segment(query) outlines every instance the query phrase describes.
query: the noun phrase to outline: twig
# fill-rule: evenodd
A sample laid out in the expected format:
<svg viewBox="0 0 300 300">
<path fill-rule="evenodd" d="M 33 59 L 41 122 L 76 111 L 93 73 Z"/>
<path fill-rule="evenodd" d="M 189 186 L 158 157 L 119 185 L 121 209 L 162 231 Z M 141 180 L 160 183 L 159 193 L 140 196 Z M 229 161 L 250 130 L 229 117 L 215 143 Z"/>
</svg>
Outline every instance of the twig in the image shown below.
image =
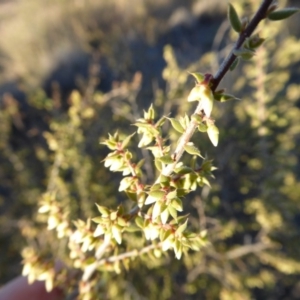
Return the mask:
<svg viewBox="0 0 300 300">
<path fill-rule="evenodd" d="M 88 281 L 94 273 L 98 267 L 104 264 L 117 262 L 118 261 L 123 260 L 127 258 L 139 256 L 145 253 L 149 252 L 154 249 L 157 248 L 161 247 L 162 243 L 157 243 L 159 244 L 152 244 L 141 249 L 137 250 L 137 249 L 127 252 L 114 256 L 113 256 L 99 260 L 90 265 L 86 268 L 82 277 L 83 282 L 84 281 Z"/>
<path fill-rule="evenodd" d="M 264 0 L 259 8 L 253 18 L 245 29 L 240 35 L 238 39 L 230 53 L 227 57 L 223 62 L 219 69 L 212 80 L 212 84 L 211 88 L 214 92 L 218 86 L 220 82 L 228 71 L 230 67 L 233 63 L 236 57 L 234 54 L 235 50 L 238 50 L 242 46 L 246 39 L 246 38 L 250 37 L 261 20 L 265 18 L 268 9 L 273 0 Z M 174 159 L 174 163 L 168 165 L 163 169 L 162 174 L 168 176 L 172 173 L 176 165 L 180 159 L 184 152 L 184 146 L 189 142 L 195 131 L 198 125 L 195 121 L 191 120 L 190 124 L 180 139 L 180 140 L 173 155 Z M 203 107 L 200 101 L 194 113 L 195 115 L 201 114 Z"/>
<path fill-rule="evenodd" d="M 274 247 L 274 245 L 262 243 L 255 243 L 257 244 L 253 244 L 242 246 L 233 250 L 228 251 L 225 255 L 226 259 L 231 260 L 236 259 L 243 256 L 253 253 L 261 252 L 262 251 L 266 249 Z"/>
</svg>

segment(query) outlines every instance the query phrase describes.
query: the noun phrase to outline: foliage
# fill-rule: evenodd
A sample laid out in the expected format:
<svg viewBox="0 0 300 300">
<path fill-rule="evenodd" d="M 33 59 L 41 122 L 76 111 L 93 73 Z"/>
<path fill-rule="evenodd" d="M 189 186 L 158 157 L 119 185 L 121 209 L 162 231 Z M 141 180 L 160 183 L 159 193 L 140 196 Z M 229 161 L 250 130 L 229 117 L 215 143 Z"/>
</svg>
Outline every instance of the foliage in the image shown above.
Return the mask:
<svg viewBox="0 0 300 300">
<path fill-rule="evenodd" d="M 295 286 L 300 269 L 297 241 L 299 235 L 294 213 L 299 209 L 298 189 L 299 135 L 298 114 L 299 86 L 292 81 L 291 67 L 299 61 L 299 42 L 283 33 L 283 23 L 264 20 L 258 32 L 247 38 L 229 54 L 232 58 L 226 69 L 235 64 L 227 83 L 230 93 L 216 89 L 218 75 L 202 74 L 197 70 L 207 70 L 208 64 L 218 53 L 209 53 L 188 68 L 196 80 L 193 88 L 189 74 L 178 66 L 172 47 L 165 47 L 164 56 L 167 63 L 163 76 L 167 84 L 166 92 L 157 90 L 154 102 L 140 117 L 135 101 L 141 84 L 141 78 L 138 73 L 131 82 L 121 84 L 109 93 L 80 94 L 75 91 L 70 95 L 68 113 L 54 106 L 41 91 L 31 96 L 30 105 L 36 109 L 36 119 L 41 111 L 49 121 L 41 131 L 27 137 L 28 141 L 34 141 L 31 152 L 17 146 L 22 143 L 16 139 L 13 150 L 9 140 L 12 128 L 23 127 L 17 104 L 12 98 L 7 98 L 5 107 L 0 116 L 3 135 L 1 140 L 3 168 L 17 177 L 13 181 L 15 192 L 24 206 L 35 206 L 33 199 L 38 198 L 38 211 L 16 222 L 27 242 L 22 252 L 24 265 L 23 274 L 28 275 L 30 281 L 45 280 L 48 291 L 56 284 L 65 287 L 66 293 L 78 292 L 78 299 L 213 299 L 243 299 L 277 297 L 278 291 Z M 238 2 L 229 6 L 229 20 L 235 32 L 231 38 L 236 40 L 236 35 L 247 31 L 249 23 L 240 19 Z M 30 154 L 41 165 L 42 171 L 25 166 Z M 105 136 L 109 132 L 107 139 L 101 138 L 101 144 L 107 146 L 109 152 L 99 152 L 98 136 Z M 37 185 L 41 171 L 48 176 L 47 184 Z M 271 20 L 279 19 L 274 6 L 267 13 Z M 193 100 L 199 105 L 193 114 L 190 107 Z M 63 261 L 64 267 L 54 267 L 57 260 Z M 278 39 L 287 47 L 277 48 Z M 258 8 L 251 2 L 251 7 L 254 12 Z M 111 115 L 113 122 L 106 122 Z"/>
</svg>

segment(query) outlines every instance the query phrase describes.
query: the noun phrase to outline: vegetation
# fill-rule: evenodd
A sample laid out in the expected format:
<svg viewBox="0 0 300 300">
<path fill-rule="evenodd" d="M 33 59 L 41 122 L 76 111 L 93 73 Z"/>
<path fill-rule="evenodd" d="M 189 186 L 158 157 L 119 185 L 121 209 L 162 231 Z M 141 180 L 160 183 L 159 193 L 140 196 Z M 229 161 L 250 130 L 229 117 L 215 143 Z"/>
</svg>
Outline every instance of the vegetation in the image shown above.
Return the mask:
<svg viewBox="0 0 300 300">
<path fill-rule="evenodd" d="M 23 274 L 28 275 L 29 281 L 44 280 L 49 291 L 56 285 L 64 287 L 66 295 L 74 295 L 81 299 L 267 299 L 299 299 L 300 254 L 298 249 L 299 231 L 299 155 L 299 79 L 300 43 L 294 36 L 286 34 L 284 20 L 300 10 L 279 7 L 270 0 L 264 0 L 259 8 L 256 1 L 232 1 L 228 8 L 230 30 L 219 46 L 227 45 L 222 51 L 211 51 L 185 69 L 181 68 L 171 45 L 164 48 L 165 68 L 162 75 L 166 83 L 165 90 L 156 89 L 152 105 L 141 115 L 137 102 L 142 82 L 141 74 L 137 72 L 131 81 L 118 83 L 107 94 L 96 91 L 95 79 L 92 75 L 84 92 L 73 91 L 68 98 L 67 109 L 60 105 L 58 98 L 49 99 L 41 89 L 28 94 L 29 116 L 23 118 L 18 102 L 8 94 L 3 97 L 3 108 L 0 113 L 1 125 L 1 178 L 6 188 L 2 194 L 12 202 L 2 201 L 6 214 L 0 219 L 4 241 L 13 231 L 15 236 L 7 247 L 10 253 L 22 250 Z M 201 74 L 210 71 L 219 60 L 224 61 L 216 72 Z M 32 121 L 32 126 L 26 135 L 20 134 L 27 123 Z M 245 5 L 252 16 L 243 19 Z M 1 258 L 2 270 L 8 269 L 7 261 Z M 64 268 L 57 268 L 57 261 L 63 262 Z M 193 110 L 194 101 L 198 106 Z"/>
</svg>

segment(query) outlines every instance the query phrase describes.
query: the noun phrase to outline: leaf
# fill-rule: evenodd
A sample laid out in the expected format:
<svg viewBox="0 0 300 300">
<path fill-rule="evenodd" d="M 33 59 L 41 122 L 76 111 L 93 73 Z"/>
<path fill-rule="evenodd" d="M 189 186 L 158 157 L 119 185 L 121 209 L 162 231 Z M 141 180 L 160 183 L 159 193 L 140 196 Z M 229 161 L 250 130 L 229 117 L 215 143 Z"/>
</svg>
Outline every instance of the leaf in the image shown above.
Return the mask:
<svg viewBox="0 0 300 300">
<path fill-rule="evenodd" d="M 144 204 L 147 205 L 151 204 L 157 201 L 157 198 L 149 195 L 146 199 Z"/>
<path fill-rule="evenodd" d="M 210 140 L 215 147 L 218 145 L 219 135 L 219 129 L 213 124 L 209 126 L 207 130 L 207 133 Z"/>
<path fill-rule="evenodd" d="M 96 230 L 94 232 L 93 236 L 96 237 L 97 237 L 105 233 L 104 228 L 100 225 L 99 224 L 96 228 Z"/>
<path fill-rule="evenodd" d="M 180 133 L 183 133 L 185 130 L 184 129 L 178 120 L 174 118 L 168 118 L 169 121 L 170 119 L 171 124 L 174 129 Z"/>
<path fill-rule="evenodd" d="M 209 117 L 210 117 L 213 108 L 213 104 L 214 100 L 213 94 L 211 90 L 208 86 L 201 86 L 202 88 L 202 94 L 201 101 L 203 108 L 204 111 L 206 116 Z"/>
<path fill-rule="evenodd" d="M 174 163 L 174 162 L 170 155 L 165 155 L 161 157 L 156 158 L 158 159 L 158 160 L 165 164 L 170 164 Z"/>
<path fill-rule="evenodd" d="M 261 45 L 262 45 L 265 40 L 264 38 L 260 38 L 258 34 L 255 35 L 251 37 L 250 36 L 249 43 L 249 47 L 252 48 L 257 48 Z"/>
<path fill-rule="evenodd" d="M 172 218 L 177 219 L 177 210 L 173 207 L 169 205 L 168 208 L 169 212 L 172 217 Z"/>
<path fill-rule="evenodd" d="M 180 168 L 175 168 L 175 170 L 174 170 L 176 174 L 183 175 L 188 174 L 194 171 L 193 170 L 193 169 L 187 166 L 183 166 L 185 165 L 178 167 Z"/>
<path fill-rule="evenodd" d="M 155 191 L 150 191 L 149 190 L 148 195 L 157 199 L 161 199 L 164 198 L 165 194 L 166 194 L 165 191 L 157 190 L 153 190 Z"/>
<path fill-rule="evenodd" d="M 198 114 L 194 114 L 191 116 L 191 120 L 192 120 L 196 123 L 198 124 L 202 122 L 203 121 L 203 117 Z"/>
<path fill-rule="evenodd" d="M 229 3 L 228 10 L 228 16 L 231 26 L 236 32 L 240 33 L 242 30 L 242 25 L 238 15 L 233 5 Z"/>
<path fill-rule="evenodd" d="M 240 49 L 237 49 L 233 51 L 234 55 L 238 56 L 236 57 L 241 57 L 242 59 L 247 60 L 251 59 L 255 54 L 256 53 L 252 50 L 244 48 Z"/>
<path fill-rule="evenodd" d="M 153 138 L 153 136 L 148 134 L 143 134 L 143 135 L 138 145 L 139 149 L 140 148 L 144 147 L 148 145 L 152 142 Z"/>
<path fill-rule="evenodd" d="M 207 130 L 207 125 L 203 123 L 200 123 L 198 126 L 199 133 L 200 132 L 206 132 Z"/>
<path fill-rule="evenodd" d="M 182 206 L 182 202 L 180 198 L 177 197 L 172 200 L 170 205 L 178 211 L 182 211 L 183 210 Z"/>
<path fill-rule="evenodd" d="M 285 19 L 300 11 L 300 9 L 295 7 L 288 7 L 286 8 L 274 11 L 268 14 L 267 18 L 272 21 L 276 21 Z"/>
<path fill-rule="evenodd" d="M 134 133 L 130 135 L 123 140 L 122 145 L 122 149 L 126 148 L 129 143 L 131 139 L 135 134 L 136 133 Z"/>
<path fill-rule="evenodd" d="M 204 75 L 204 74 L 197 72 L 192 72 L 194 73 L 189 72 L 190 75 L 194 76 L 197 82 L 197 83 L 201 83 L 203 81 L 205 76 Z"/>
<path fill-rule="evenodd" d="M 187 220 L 177 228 L 176 233 L 176 234 L 180 234 L 183 233 L 187 226 L 187 224 L 188 220 Z"/>
<path fill-rule="evenodd" d="M 163 203 L 161 201 L 157 201 L 154 205 L 152 214 L 152 218 L 155 219 L 161 214 L 162 210 L 162 205 Z"/>
<path fill-rule="evenodd" d="M 230 100 L 239 100 L 241 99 L 234 97 L 236 96 L 229 94 L 224 93 L 220 94 L 215 94 L 214 97 L 215 95 L 215 100 L 216 100 L 220 102 L 226 102 Z"/>
<path fill-rule="evenodd" d="M 200 150 L 192 143 L 194 142 L 189 142 L 184 146 L 184 150 L 188 153 L 192 155 L 196 155 L 202 157 L 200 153 Z"/>
<path fill-rule="evenodd" d="M 98 209 L 99 212 L 101 213 L 102 217 L 107 217 L 110 213 L 109 209 L 103 206 L 101 206 L 96 203 L 96 205 Z"/>
<path fill-rule="evenodd" d="M 167 221 L 169 216 L 169 211 L 167 207 L 161 214 L 160 216 L 161 218 L 162 224 L 166 224 Z"/>
<path fill-rule="evenodd" d="M 144 228 L 144 223 L 143 219 L 139 216 L 138 215 L 135 219 L 135 222 L 138 227 L 142 229 Z"/>
<path fill-rule="evenodd" d="M 129 188 L 132 184 L 134 181 L 135 180 L 131 177 L 126 177 L 122 179 L 120 183 L 119 190 L 117 191 L 121 191 L 120 192 L 125 190 Z"/>
<path fill-rule="evenodd" d="M 191 91 L 188 97 L 187 101 L 190 102 L 196 101 L 200 101 L 202 96 L 202 91 L 201 86 L 195 86 Z"/>
<path fill-rule="evenodd" d="M 114 225 L 112 227 L 112 234 L 118 244 L 121 244 L 122 240 L 121 229 L 118 227 L 120 226 Z"/>
<path fill-rule="evenodd" d="M 157 159 L 155 159 L 154 163 L 157 170 L 160 172 L 162 171 L 162 163 Z"/>
<path fill-rule="evenodd" d="M 239 62 L 239 58 L 237 56 L 234 61 L 230 67 L 230 71 L 232 71 L 237 67 Z"/>
<path fill-rule="evenodd" d="M 175 241 L 175 245 L 174 249 L 175 255 L 177 259 L 180 259 L 182 255 L 182 245 L 179 240 L 177 240 Z"/>
<path fill-rule="evenodd" d="M 174 241 L 174 236 L 175 235 L 171 234 L 162 242 L 162 250 L 165 251 L 166 251 L 172 247 L 173 247 L 175 240 Z"/>
<path fill-rule="evenodd" d="M 166 119 L 166 117 L 164 116 L 158 120 L 155 124 L 155 126 L 156 128 L 161 127 L 164 123 Z"/>
</svg>

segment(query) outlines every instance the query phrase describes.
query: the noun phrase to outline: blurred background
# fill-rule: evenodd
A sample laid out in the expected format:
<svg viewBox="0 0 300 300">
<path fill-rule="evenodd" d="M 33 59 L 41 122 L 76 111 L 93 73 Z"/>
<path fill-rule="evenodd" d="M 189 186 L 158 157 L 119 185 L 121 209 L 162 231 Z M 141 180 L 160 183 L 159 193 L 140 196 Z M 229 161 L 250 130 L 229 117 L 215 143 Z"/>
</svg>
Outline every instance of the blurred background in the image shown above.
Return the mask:
<svg viewBox="0 0 300 300">
<path fill-rule="evenodd" d="M 121 0 L 0 0 L 0 246 L 0 283 L 3 284 L 21 272 L 21 251 L 28 244 L 41 250 L 47 256 L 57 254 L 62 260 L 69 255 L 47 230 L 44 219 L 37 215 L 38 204 L 44 192 L 53 188 L 72 209 L 71 218 L 87 218 L 96 215 L 94 202 L 109 206 L 124 200 L 124 195 L 114 194 L 120 177 L 105 170 L 101 161 L 108 152 L 98 141 L 121 127 L 122 134 L 130 134 L 134 130 L 131 125 L 153 101 L 160 114 L 182 115 L 194 108 L 184 100 L 194 84 L 186 70 L 214 74 L 236 39 L 226 19 L 227 1 L 181 0 L 133 0 L 129 2 Z M 211 245 L 179 262 L 172 257 L 135 262 L 132 270 L 120 275 L 106 275 L 107 288 L 103 295 L 110 299 L 238 299 L 300 299 L 300 122 L 300 17 L 296 15 L 286 21 L 264 24 L 259 31 L 266 41 L 252 61 L 242 63 L 224 79 L 220 86 L 243 100 L 224 104 L 217 104 L 213 115 L 220 130 L 220 142 L 217 148 L 212 147 L 206 135 L 195 134 L 195 142 L 210 157 L 217 168 L 211 189 L 206 187 L 193 193 L 186 201 L 185 208 L 191 215 L 191 226 L 196 230 L 207 230 Z M 232 1 L 240 14 L 254 12 L 260 1 L 254 0 Z M 280 7 L 300 5 L 298 0 L 278 1 Z M 149 182 L 156 176 L 148 167 L 146 174 Z M 63 153 L 63 161 L 57 166 L 56 153 Z M 166 128 L 171 141 L 176 141 L 177 135 Z M 150 158 L 142 151 L 137 156 Z"/>
</svg>

